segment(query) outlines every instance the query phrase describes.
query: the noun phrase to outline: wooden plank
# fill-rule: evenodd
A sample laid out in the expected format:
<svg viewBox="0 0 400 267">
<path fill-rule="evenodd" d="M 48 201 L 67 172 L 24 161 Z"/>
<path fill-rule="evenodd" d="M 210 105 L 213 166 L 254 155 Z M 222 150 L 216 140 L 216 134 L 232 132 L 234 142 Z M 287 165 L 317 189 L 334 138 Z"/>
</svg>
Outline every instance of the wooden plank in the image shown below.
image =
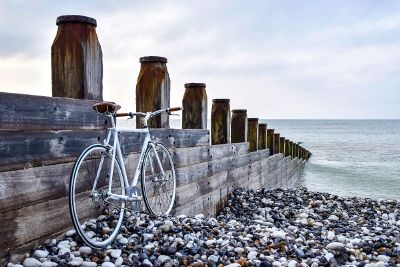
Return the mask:
<svg viewBox="0 0 400 267">
<path fill-rule="evenodd" d="M 57 164 L 16 170 L 4 172 L 0 172 L 0 179 L 2 182 L 0 189 L 0 211 L 3 212 L 49 200 L 66 196 L 68 193 L 68 186 L 70 177 L 74 162 L 66 162 L 68 163 Z M 224 159 L 224 155 L 233 155 L 237 153 L 244 153 L 242 149 L 243 145 L 237 144 L 232 146 L 228 145 L 208 146 L 204 146 L 188 148 L 178 148 L 174 149 L 175 161 L 176 166 L 178 183 L 182 183 L 179 175 L 181 168 L 178 167 L 193 162 L 204 160 L 208 157 L 194 156 L 197 152 L 201 154 L 204 152 L 209 153 L 209 149 L 213 159 L 217 158 Z M 129 180 L 133 176 L 133 172 L 136 168 L 139 156 L 137 153 L 127 154 L 124 160 L 124 162 Z M 188 169 L 184 169 L 186 174 L 191 172 L 193 168 Z M 203 172 L 204 175 L 208 175 L 208 172 Z M 189 153 L 189 157 L 185 155 Z M 205 165 L 201 165 L 203 169 Z"/>
<path fill-rule="evenodd" d="M 5 131 L 0 131 L 0 171 L 6 171 L 74 161 L 79 154 L 89 145 L 101 142 L 106 138 L 106 130 L 63 130 L 61 131 L 21 131 L 17 132 Z M 158 129 L 150 131 L 155 141 L 161 142 L 168 147 L 182 147 L 205 146 L 209 144 L 209 134 L 208 130 L 192 130 L 170 129 Z M 125 133 L 120 134 L 123 153 L 127 154 L 140 151 L 143 141 L 143 135 L 136 133 Z"/>
<path fill-rule="evenodd" d="M 111 125 L 105 116 L 94 111 L 91 107 L 99 101 L 93 100 L 86 100 L 55 97 L 38 96 L 22 94 L 17 94 L 0 92 L 0 130 L 51 130 L 74 129 L 102 129 Z"/>
<path fill-rule="evenodd" d="M 52 201 L 49 201 L 15 210 L 7 212 L 1 214 L 0 226 L 2 238 L 0 240 L 0 251 L 4 252 L 40 238 L 45 237 L 65 229 L 72 228 L 72 224 L 69 212 L 68 201 L 67 197 L 63 197 Z"/>
<path fill-rule="evenodd" d="M 205 146 L 194 147 L 182 148 L 171 151 L 174 161 L 176 167 L 182 167 L 196 164 L 212 160 L 221 159 L 221 158 L 234 156 L 247 154 L 248 152 L 247 143 L 237 143 L 233 144 L 228 144 Z"/>
</svg>

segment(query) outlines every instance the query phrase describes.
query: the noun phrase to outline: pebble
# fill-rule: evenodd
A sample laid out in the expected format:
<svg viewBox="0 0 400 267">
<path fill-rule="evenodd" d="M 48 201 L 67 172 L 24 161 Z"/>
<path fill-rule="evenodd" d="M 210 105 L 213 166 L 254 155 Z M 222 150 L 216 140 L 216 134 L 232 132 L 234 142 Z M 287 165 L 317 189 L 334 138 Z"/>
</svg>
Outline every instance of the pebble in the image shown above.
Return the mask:
<svg viewBox="0 0 400 267">
<path fill-rule="evenodd" d="M 279 266 L 292 267 L 309 266 L 313 267 L 324 266 L 400 266 L 400 205 L 397 201 L 385 200 L 378 201 L 365 198 L 346 198 L 324 193 L 311 192 L 304 188 L 297 189 L 253 190 L 236 189 L 229 195 L 225 205 L 216 218 L 207 218 L 203 213 L 190 218 L 184 215 L 155 218 L 144 213 L 125 221 L 115 241 L 103 250 L 93 249 L 83 244 L 73 229 L 67 232 L 63 240 L 52 240 L 28 254 L 23 262 L 23 266 L 59 266 L 81 266 L 85 267 L 106 266 L 131 266 L 136 264 L 143 267 L 174 266 L 214 267 L 225 266 L 258 266 L 262 267 Z M 86 225 L 91 236 L 105 234 L 113 228 L 113 218 L 99 225 L 96 220 L 92 220 Z M 9 264 L 8 267 L 17 267 L 18 265 Z"/>
<path fill-rule="evenodd" d="M 46 250 L 37 250 L 34 252 L 34 256 L 38 258 L 44 258 L 48 256 L 49 254 L 50 253 Z"/>
<path fill-rule="evenodd" d="M 26 267 L 39 267 L 41 264 L 41 262 L 34 258 L 26 258 L 23 262 L 23 266 Z"/>
<path fill-rule="evenodd" d="M 54 267 L 58 266 L 58 264 L 54 262 L 48 261 L 44 261 L 46 262 L 42 262 L 40 266 L 41 267 Z M 16 267 L 16 265 L 13 266 Z"/>
<path fill-rule="evenodd" d="M 122 252 L 120 249 L 115 249 L 111 251 L 111 257 L 116 258 L 120 257 L 120 256 Z"/>
<path fill-rule="evenodd" d="M 81 254 L 88 255 L 92 253 L 92 248 L 91 248 L 87 246 L 83 246 L 79 248 L 79 251 Z"/>
<path fill-rule="evenodd" d="M 334 242 L 330 243 L 327 245 L 326 246 L 327 249 L 337 250 L 342 249 L 345 245 L 343 243 L 337 242 Z"/>
</svg>

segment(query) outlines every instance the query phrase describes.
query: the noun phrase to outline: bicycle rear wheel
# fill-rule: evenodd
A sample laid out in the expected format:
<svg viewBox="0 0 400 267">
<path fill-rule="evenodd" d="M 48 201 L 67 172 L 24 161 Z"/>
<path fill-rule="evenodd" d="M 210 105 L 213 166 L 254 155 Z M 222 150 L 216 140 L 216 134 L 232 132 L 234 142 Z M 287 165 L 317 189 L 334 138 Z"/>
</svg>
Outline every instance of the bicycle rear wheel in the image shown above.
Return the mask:
<svg viewBox="0 0 400 267">
<path fill-rule="evenodd" d="M 75 229 L 79 237 L 88 245 L 94 248 L 102 248 L 109 244 L 116 236 L 121 226 L 125 207 L 125 202 L 120 199 L 113 199 L 109 197 L 108 192 L 110 178 L 109 172 L 111 168 L 112 157 L 105 146 L 101 145 L 92 145 L 82 152 L 75 164 L 70 178 L 69 197 L 69 204 L 72 221 Z M 114 159 L 114 163 L 111 194 L 126 195 L 126 192 L 121 168 L 118 161 Z"/>
<path fill-rule="evenodd" d="M 154 148 L 150 145 L 148 146 L 142 166 L 141 171 L 141 183 L 143 198 L 148 211 L 153 215 L 160 216 L 169 214 L 173 207 L 175 199 L 176 189 L 176 179 L 174 165 L 169 151 L 164 145 L 157 143 Z"/>
</svg>

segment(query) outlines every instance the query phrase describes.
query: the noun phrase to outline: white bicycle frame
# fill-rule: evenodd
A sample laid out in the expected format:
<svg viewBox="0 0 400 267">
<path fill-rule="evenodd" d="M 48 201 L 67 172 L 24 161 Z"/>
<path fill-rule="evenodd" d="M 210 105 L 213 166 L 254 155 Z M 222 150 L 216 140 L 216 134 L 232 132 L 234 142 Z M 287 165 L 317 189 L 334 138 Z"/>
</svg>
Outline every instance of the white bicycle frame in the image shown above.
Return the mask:
<svg viewBox="0 0 400 267">
<path fill-rule="evenodd" d="M 108 129 L 107 137 L 104 141 L 104 145 L 109 148 L 109 152 L 112 156 L 110 169 L 109 174 L 110 179 L 109 180 L 108 190 L 107 194 L 110 198 L 118 200 L 119 199 L 126 201 L 132 201 L 141 199 L 139 196 L 130 197 L 129 195 L 120 195 L 112 193 L 111 194 L 113 174 L 115 161 L 116 157 L 121 166 L 122 173 L 124 181 L 125 189 L 130 189 L 136 186 L 141 170 L 142 163 L 144 159 L 148 145 L 154 150 L 158 165 L 162 175 L 164 176 L 164 171 L 159 157 L 156 151 L 155 144 L 151 140 L 149 129 L 146 122 L 144 129 L 121 129 L 117 127 L 115 122 L 116 118 L 112 115 L 106 115 L 110 118 L 112 127 Z M 130 186 L 127 176 L 125 166 L 118 136 L 119 132 L 125 132 L 140 133 L 144 135 L 144 141 L 142 146 L 141 151 L 140 157 Z M 92 194 L 96 191 L 96 187 L 101 171 L 104 159 L 102 155 L 96 175 L 92 190 Z M 113 145 L 111 146 L 109 145 L 112 136 L 113 138 Z M 150 167 L 154 172 L 154 167 L 152 166 L 152 162 L 150 162 L 151 166 Z M 144 121 L 148 119 L 150 115 L 146 115 Z"/>
</svg>

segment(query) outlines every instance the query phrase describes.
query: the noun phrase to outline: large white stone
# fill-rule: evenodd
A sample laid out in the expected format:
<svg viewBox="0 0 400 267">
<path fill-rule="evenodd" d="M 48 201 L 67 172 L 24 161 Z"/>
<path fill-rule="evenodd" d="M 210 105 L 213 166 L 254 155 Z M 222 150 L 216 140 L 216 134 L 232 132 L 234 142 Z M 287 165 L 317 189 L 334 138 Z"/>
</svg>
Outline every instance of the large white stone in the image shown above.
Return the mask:
<svg viewBox="0 0 400 267">
<path fill-rule="evenodd" d="M 34 252 L 34 256 L 38 258 L 46 258 L 49 254 L 50 253 L 46 250 L 37 250 Z"/>
<path fill-rule="evenodd" d="M 23 266 L 26 267 L 39 267 L 41 264 L 41 262 L 34 258 L 26 258 L 23 262 Z"/>
</svg>

